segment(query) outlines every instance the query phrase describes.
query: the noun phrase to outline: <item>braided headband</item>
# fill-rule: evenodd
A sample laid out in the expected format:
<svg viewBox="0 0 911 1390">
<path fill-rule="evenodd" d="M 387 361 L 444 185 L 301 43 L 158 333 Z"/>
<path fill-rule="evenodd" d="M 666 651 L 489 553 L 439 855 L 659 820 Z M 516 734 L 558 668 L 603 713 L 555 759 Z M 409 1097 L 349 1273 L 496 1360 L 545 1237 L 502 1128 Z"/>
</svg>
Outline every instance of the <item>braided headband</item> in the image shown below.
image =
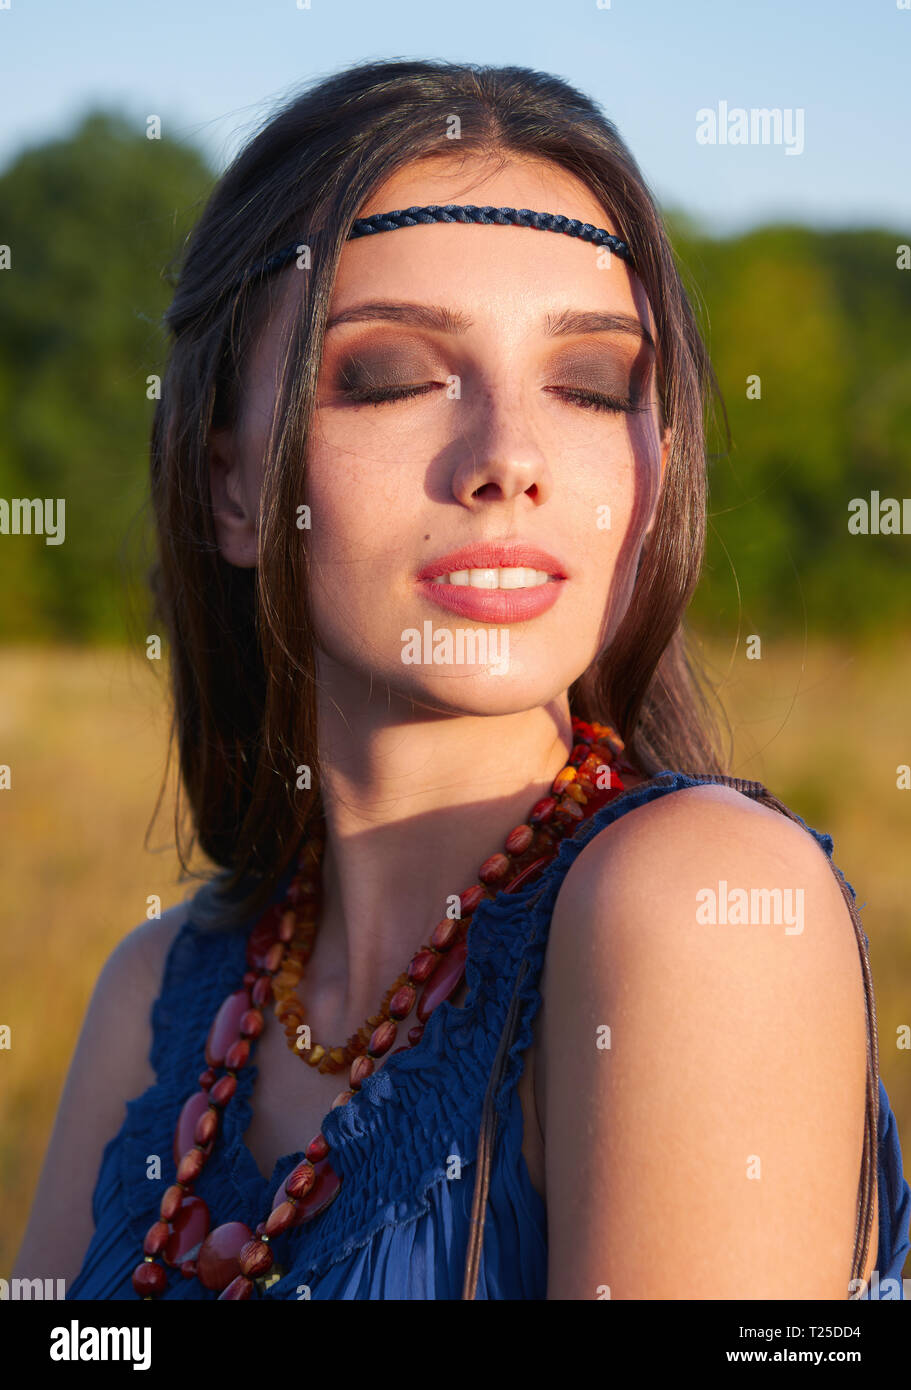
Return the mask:
<svg viewBox="0 0 911 1390">
<path fill-rule="evenodd" d="M 474 223 L 482 225 L 511 225 L 562 233 L 610 250 L 633 266 L 632 252 L 626 242 L 604 229 L 562 215 L 505 207 L 448 204 L 440 205 L 414 206 L 355 220 L 349 233 L 348 240 L 405 227 L 435 223 Z M 298 256 L 299 242 L 294 242 L 254 265 L 233 288 L 239 289 L 254 277 L 270 275 L 283 268 Z"/>
</svg>

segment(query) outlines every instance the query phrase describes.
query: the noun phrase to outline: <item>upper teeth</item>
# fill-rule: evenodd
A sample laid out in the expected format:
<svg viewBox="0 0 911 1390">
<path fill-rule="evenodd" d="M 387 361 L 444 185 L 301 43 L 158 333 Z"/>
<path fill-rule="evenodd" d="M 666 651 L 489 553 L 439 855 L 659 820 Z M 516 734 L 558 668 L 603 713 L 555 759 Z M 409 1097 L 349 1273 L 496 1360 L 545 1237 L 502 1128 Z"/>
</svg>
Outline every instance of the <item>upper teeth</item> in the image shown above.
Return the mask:
<svg viewBox="0 0 911 1390">
<path fill-rule="evenodd" d="M 430 582 L 445 583 L 488 589 L 513 589 L 537 586 L 551 581 L 552 577 L 547 572 L 523 567 L 508 567 L 504 568 L 485 568 L 456 571 L 434 577 Z"/>
</svg>

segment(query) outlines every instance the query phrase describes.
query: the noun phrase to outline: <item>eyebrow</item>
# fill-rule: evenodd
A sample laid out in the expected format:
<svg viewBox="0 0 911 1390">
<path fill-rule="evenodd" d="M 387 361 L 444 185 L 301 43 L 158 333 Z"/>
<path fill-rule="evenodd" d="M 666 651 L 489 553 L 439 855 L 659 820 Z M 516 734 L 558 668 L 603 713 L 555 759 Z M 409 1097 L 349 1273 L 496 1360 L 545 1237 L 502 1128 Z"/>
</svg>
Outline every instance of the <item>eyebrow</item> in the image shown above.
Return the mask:
<svg viewBox="0 0 911 1390">
<path fill-rule="evenodd" d="M 451 334 L 464 334 L 474 323 L 466 314 L 442 306 L 405 302 L 379 300 L 358 304 L 341 311 L 328 320 L 326 332 L 341 324 L 373 320 L 381 320 L 412 325 Z M 545 336 L 555 337 L 603 332 L 619 332 L 634 336 L 655 352 L 654 340 L 645 325 L 636 317 L 616 312 L 565 310 L 555 315 L 547 314 L 542 320 Z"/>
</svg>

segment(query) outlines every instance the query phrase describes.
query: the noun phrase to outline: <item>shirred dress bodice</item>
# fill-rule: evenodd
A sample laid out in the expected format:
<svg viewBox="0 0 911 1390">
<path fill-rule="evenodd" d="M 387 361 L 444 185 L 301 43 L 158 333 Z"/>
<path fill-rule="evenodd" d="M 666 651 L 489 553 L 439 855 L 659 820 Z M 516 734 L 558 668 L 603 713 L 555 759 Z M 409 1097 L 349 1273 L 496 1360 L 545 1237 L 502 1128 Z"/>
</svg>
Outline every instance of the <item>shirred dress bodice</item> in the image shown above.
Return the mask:
<svg viewBox="0 0 911 1390">
<path fill-rule="evenodd" d="M 500 1128 L 494 1152 L 476 1298 L 545 1299 L 547 1279 L 546 1204 L 532 1185 L 522 1151 L 523 1117 L 517 1087 L 540 999 L 538 988 L 554 904 L 566 872 L 593 835 L 645 801 L 687 787 L 726 779 L 667 771 L 603 806 L 566 839 L 542 875 L 515 893 L 482 901 L 469 924 L 465 1003 L 460 1009 L 445 1001 L 431 1014 L 418 1046 L 389 1056 L 347 1104 L 329 1112 L 322 1124 L 342 1186 L 332 1204 L 312 1220 L 275 1238 L 272 1249 L 284 1274 L 264 1296 L 279 1299 L 461 1299 L 483 1101 L 520 965 L 528 962 L 519 989 L 520 1019 L 496 1097 Z M 181 1106 L 198 1087 L 208 1029 L 223 998 L 239 986 L 245 970 L 246 940 L 253 923 L 228 928 L 209 921 L 211 896 L 204 887 L 191 902 L 189 916 L 171 944 L 153 1011 L 150 1061 L 157 1081 L 127 1105 L 122 1127 L 105 1146 L 93 1198 L 95 1232 L 67 1299 L 137 1299 L 130 1280 L 164 1191 L 176 1178 L 172 1141 Z M 257 1070 L 255 1059 L 238 1074 L 237 1093 L 225 1109 L 214 1154 L 193 1186 L 209 1207 L 212 1227 L 239 1219 L 252 1229 L 268 1215 L 279 1184 L 304 1156 L 303 1150 L 280 1158 L 267 1181 L 243 1141 L 252 1116 Z M 899 1279 L 908 1252 L 911 1193 L 903 1175 L 898 1133 L 881 1081 L 877 1165 L 880 1207 L 877 1268 L 880 1280 Z M 164 1299 L 215 1299 L 218 1295 L 170 1268 Z M 833 840 L 801 822 L 832 861 Z M 153 1155 L 160 1157 L 161 1177 L 146 1176 Z M 275 900 L 282 899 L 291 872 L 276 887 Z M 737 784 L 749 796 L 758 783 Z"/>
</svg>

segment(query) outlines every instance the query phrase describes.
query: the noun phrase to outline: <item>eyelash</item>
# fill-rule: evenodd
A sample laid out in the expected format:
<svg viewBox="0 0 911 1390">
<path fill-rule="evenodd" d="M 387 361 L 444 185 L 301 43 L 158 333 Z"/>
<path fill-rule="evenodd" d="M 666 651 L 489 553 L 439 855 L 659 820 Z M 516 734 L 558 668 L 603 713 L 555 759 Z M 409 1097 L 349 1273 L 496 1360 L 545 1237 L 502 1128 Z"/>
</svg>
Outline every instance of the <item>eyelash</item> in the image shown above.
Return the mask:
<svg viewBox="0 0 911 1390">
<path fill-rule="evenodd" d="M 585 390 L 568 388 L 549 388 L 556 394 L 569 399 L 583 408 L 613 413 L 619 412 L 636 413 L 645 409 L 634 402 Z M 409 388 L 379 388 L 373 391 L 351 390 L 345 393 L 353 404 L 380 404 L 427 395 L 438 383 L 428 383 L 421 386 Z"/>
</svg>

